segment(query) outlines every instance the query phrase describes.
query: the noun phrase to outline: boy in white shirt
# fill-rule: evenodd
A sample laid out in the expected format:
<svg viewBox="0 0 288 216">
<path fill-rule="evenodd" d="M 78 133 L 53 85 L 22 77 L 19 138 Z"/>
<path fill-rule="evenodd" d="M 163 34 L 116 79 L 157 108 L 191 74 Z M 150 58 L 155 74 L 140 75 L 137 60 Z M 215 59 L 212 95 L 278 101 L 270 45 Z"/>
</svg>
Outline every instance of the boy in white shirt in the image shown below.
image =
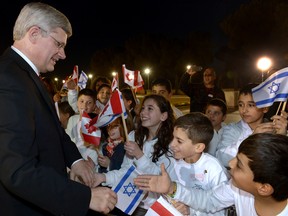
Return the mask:
<svg viewBox="0 0 288 216">
<path fill-rule="evenodd" d="M 216 156 L 216 152 L 218 144 L 221 138 L 223 131 L 223 127 L 225 124 L 224 122 L 226 118 L 227 109 L 227 105 L 226 104 L 223 100 L 218 98 L 214 98 L 209 101 L 205 109 L 205 113 L 208 117 L 212 124 L 214 129 L 214 133 L 213 137 L 208 146 L 206 146 L 205 152 L 206 152 L 214 156 Z"/>
<path fill-rule="evenodd" d="M 98 160 L 97 162 L 98 156 L 95 147 L 84 142 L 81 130 L 81 121 L 82 115 L 84 111 L 89 114 L 91 115 L 94 111 L 96 106 L 95 101 L 96 103 L 96 93 L 94 90 L 90 89 L 86 88 L 88 89 L 83 89 L 79 92 L 78 96 L 77 105 L 77 109 L 79 110 L 79 114 L 76 114 L 70 117 L 68 121 L 67 127 L 65 131 L 70 136 L 71 140 L 75 143 L 78 148 L 79 151 L 84 159 L 88 159 L 89 156 L 93 161 L 95 165 L 95 169 L 97 170 L 98 166 L 97 167 L 98 162 Z"/>
<path fill-rule="evenodd" d="M 252 134 L 261 133 L 274 133 L 286 135 L 287 133 L 287 113 L 283 110 L 280 115 L 275 115 L 269 120 L 264 118 L 264 114 L 268 111 L 269 107 L 261 108 L 257 108 L 252 93 L 252 89 L 259 84 L 252 83 L 245 86 L 241 89 L 239 93 L 238 106 L 239 113 L 241 117 L 240 121 L 236 123 L 231 123 L 223 127 L 223 133 L 221 139 L 218 144 L 216 152 L 216 156 L 222 164 L 226 167 L 228 167 L 228 163 L 232 158 L 236 156 L 238 148 L 241 142 L 246 138 Z"/>
<path fill-rule="evenodd" d="M 209 143 L 213 135 L 213 127 L 209 119 L 202 112 L 194 112 L 180 117 L 176 121 L 174 125 L 173 138 L 170 147 L 173 153 L 173 157 L 176 159 L 174 163 L 174 169 L 171 169 L 176 172 L 176 178 L 172 177 L 172 180 L 188 188 L 193 188 L 199 191 L 206 191 L 228 180 L 225 169 L 216 158 L 207 153 L 202 152 Z M 220 210 L 213 213 L 208 213 L 197 210 L 188 205 L 184 210 L 182 205 L 181 210 L 177 203 L 178 210 L 185 215 L 198 216 L 210 215 L 225 216 L 225 210 Z M 170 173 L 171 176 L 175 176 L 171 172 Z M 184 196 L 182 200 L 186 200 Z"/>
</svg>

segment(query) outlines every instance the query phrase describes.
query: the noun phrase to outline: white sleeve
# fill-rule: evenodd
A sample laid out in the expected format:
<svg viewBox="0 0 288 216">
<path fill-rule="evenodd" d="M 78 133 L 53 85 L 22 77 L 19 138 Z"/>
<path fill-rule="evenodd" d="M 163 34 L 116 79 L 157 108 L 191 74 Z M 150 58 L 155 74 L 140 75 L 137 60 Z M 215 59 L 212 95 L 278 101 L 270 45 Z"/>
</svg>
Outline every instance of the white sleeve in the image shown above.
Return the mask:
<svg viewBox="0 0 288 216">
<path fill-rule="evenodd" d="M 194 209 L 200 211 L 215 213 L 216 212 L 232 205 L 235 203 L 233 191 L 231 187 L 231 182 L 226 181 L 214 187 L 213 189 L 205 191 L 206 190 L 200 190 L 186 187 L 181 184 L 177 183 L 177 188 L 174 199 L 184 203 Z"/>
<path fill-rule="evenodd" d="M 68 102 L 69 104 L 76 113 L 78 113 L 78 109 L 77 104 L 78 93 L 77 90 L 68 90 L 67 99 L 68 97 Z"/>
<path fill-rule="evenodd" d="M 237 141 L 241 134 L 241 132 L 234 123 L 232 124 L 230 124 L 223 127 L 223 133 L 221 138 L 218 144 L 216 152 L 216 156 L 223 166 L 227 167 L 229 166 L 228 164 L 230 160 L 236 156 L 238 149 Z"/>
</svg>

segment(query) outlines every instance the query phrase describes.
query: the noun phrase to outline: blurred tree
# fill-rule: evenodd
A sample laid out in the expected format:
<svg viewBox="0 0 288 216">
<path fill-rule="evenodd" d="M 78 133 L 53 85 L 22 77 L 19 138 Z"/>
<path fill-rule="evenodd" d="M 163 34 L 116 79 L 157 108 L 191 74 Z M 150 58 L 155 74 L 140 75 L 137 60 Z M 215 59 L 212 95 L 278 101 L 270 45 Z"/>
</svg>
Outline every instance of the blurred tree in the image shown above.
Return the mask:
<svg viewBox="0 0 288 216">
<path fill-rule="evenodd" d="M 140 70 L 143 78 L 146 81 L 144 70 L 148 66 L 151 70 L 150 77 L 150 81 L 158 77 L 165 77 L 170 79 L 174 88 L 178 89 L 178 82 L 180 77 L 186 69 L 186 65 L 189 63 L 193 63 L 203 65 L 208 65 L 213 59 L 212 49 L 213 49 L 210 35 L 206 33 L 190 33 L 185 40 L 160 34 L 142 34 L 132 38 L 128 39 L 125 43 L 124 47 L 118 48 L 108 48 L 96 51 L 91 60 L 91 68 L 95 75 L 105 75 L 111 77 L 111 72 L 114 71 L 120 72 L 119 78 L 121 83 L 123 81 L 121 65 L 125 64 L 127 69 L 134 70 Z"/>
<path fill-rule="evenodd" d="M 256 63 L 258 58 L 264 55 L 269 56 L 272 60 L 275 67 L 280 68 L 287 64 L 288 58 L 288 27 L 287 29 L 288 21 L 287 13 L 288 7 L 288 2 L 285 0 L 251 0 L 250 2 L 242 5 L 236 12 L 224 19 L 220 25 L 222 29 L 227 36 L 228 40 L 227 46 L 220 49 L 216 56 L 226 63 L 226 72 L 230 71 L 230 74 L 226 74 L 227 83 L 234 83 L 234 86 L 239 86 L 240 87 L 248 82 L 259 80 L 260 74 L 256 67 Z M 234 79 L 234 82 L 231 82 L 230 78 Z M 239 79 L 239 74 L 241 74 L 241 79 Z"/>
</svg>

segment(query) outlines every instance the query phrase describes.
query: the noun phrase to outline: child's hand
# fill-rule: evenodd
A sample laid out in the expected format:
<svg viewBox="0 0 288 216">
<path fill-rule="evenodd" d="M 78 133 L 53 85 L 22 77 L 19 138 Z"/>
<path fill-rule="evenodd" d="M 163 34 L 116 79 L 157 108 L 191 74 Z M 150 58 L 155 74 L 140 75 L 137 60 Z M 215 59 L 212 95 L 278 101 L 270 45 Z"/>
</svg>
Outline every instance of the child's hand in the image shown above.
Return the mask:
<svg viewBox="0 0 288 216">
<path fill-rule="evenodd" d="M 110 159 L 106 156 L 104 156 L 100 154 L 98 154 L 98 164 L 103 167 L 108 168 L 110 163 Z"/>
<path fill-rule="evenodd" d="M 127 154 L 132 157 L 136 157 L 134 158 L 138 159 L 144 155 L 144 154 L 137 143 L 132 141 L 127 141 L 124 145 L 124 149 L 126 150 L 126 154 Z"/>
<path fill-rule="evenodd" d="M 135 178 L 134 179 L 134 184 L 140 189 L 145 191 L 149 191 L 159 193 L 170 194 L 174 187 L 169 175 L 166 170 L 164 164 L 162 163 L 160 167 L 161 167 L 161 175 L 149 175 L 147 174 L 139 175 Z"/>
<path fill-rule="evenodd" d="M 67 80 L 66 85 L 67 83 L 67 87 L 69 90 L 73 90 L 76 89 L 77 86 L 75 82 L 72 78 L 71 78 Z"/>
<path fill-rule="evenodd" d="M 184 215 L 190 215 L 190 210 L 189 206 L 185 205 L 184 203 L 175 201 L 174 203 L 173 201 L 173 205 L 182 215 L 186 216 Z"/>
<path fill-rule="evenodd" d="M 254 131 L 253 134 L 262 133 L 275 133 L 274 124 L 273 122 L 264 122 L 266 123 L 262 123 L 257 126 Z"/>
<path fill-rule="evenodd" d="M 271 117 L 271 120 L 273 120 L 273 124 L 275 124 L 273 126 L 276 133 L 279 134 L 286 135 L 287 133 L 287 126 L 288 122 L 287 120 L 288 114 L 284 111 L 282 109 L 281 114 L 282 115 L 273 115 L 275 116 Z"/>
</svg>

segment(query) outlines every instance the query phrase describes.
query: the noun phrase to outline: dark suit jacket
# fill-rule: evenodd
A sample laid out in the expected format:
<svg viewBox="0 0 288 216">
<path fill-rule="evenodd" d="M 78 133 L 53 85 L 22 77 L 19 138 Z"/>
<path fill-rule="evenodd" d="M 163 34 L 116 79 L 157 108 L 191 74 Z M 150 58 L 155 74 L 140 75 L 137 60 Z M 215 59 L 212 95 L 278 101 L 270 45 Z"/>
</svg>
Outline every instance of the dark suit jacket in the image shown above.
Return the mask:
<svg viewBox="0 0 288 216">
<path fill-rule="evenodd" d="M 61 126 L 56 113 L 54 105 L 45 87 L 36 74 L 25 60 L 9 47 L 0 58 L 0 99 L 1 103 L 0 108 L 0 215 L 6 216 L 19 215 L 27 216 L 42 215 L 74 215 L 76 216 L 85 215 L 88 210 L 91 194 L 90 188 L 86 186 L 70 180 L 67 174 L 66 167 L 70 167 L 75 160 L 82 158 L 76 146 L 70 139 Z"/>
</svg>

